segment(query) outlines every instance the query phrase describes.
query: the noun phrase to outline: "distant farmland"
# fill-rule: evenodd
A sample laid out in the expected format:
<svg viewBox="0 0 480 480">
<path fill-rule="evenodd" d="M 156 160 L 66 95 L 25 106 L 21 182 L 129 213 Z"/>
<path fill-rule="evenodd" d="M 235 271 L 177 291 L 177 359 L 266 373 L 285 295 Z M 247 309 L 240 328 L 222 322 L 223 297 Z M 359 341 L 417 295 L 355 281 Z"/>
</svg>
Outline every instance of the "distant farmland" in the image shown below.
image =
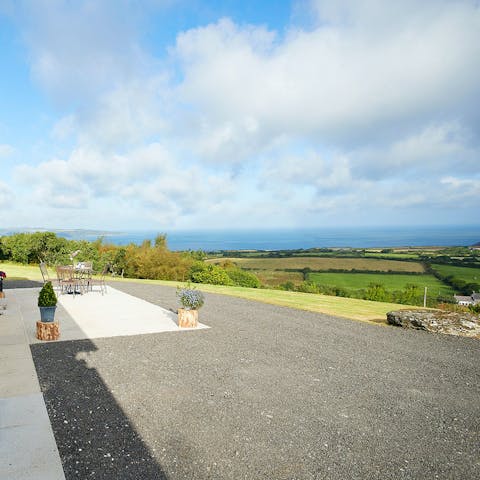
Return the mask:
<svg viewBox="0 0 480 480">
<path fill-rule="evenodd" d="M 418 262 L 410 262 L 398 260 L 392 260 L 373 258 L 334 258 L 312 257 L 288 257 L 284 258 L 217 258 L 209 260 L 209 262 L 216 263 L 221 263 L 227 260 L 233 262 L 242 268 L 254 270 L 267 270 L 271 271 L 280 270 L 300 270 L 307 268 L 318 271 L 339 270 L 356 270 L 377 271 L 386 272 L 390 271 L 399 272 L 424 273 L 425 270 L 422 264 Z"/>
<path fill-rule="evenodd" d="M 386 274 L 356 273 L 311 273 L 307 276 L 309 280 L 321 285 L 333 286 L 347 289 L 356 290 L 367 288 L 370 283 L 376 283 L 381 284 L 389 291 L 401 290 L 408 284 L 413 284 L 418 286 L 422 289 L 427 286 L 429 295 L 453 295 L 453 290 L 431 275 Z"/>
<path fill-rule="evenodd" d="M 480 283 L 480 268 L 465 267 L 457 266 L 435 264 L 431 268 L 437 271 L 442 275 L 447 276 L 451 275 L 465 281 L 467 283 Z"/>
</svg>

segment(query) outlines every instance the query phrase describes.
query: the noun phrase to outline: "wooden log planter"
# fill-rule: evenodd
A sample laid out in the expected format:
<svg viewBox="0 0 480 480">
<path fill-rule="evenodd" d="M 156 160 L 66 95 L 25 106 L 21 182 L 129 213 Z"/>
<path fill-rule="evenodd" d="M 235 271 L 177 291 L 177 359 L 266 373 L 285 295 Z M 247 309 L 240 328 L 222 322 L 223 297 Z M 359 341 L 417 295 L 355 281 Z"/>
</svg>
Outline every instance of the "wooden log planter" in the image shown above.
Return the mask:
<svg viewBox="0 0 480 480">
<path fill-rule="evenodd" d="M 181 328 L 194 328 L 198 326 L 198 310 L 190 310 L 179 308 L 178 311 L 178 326 Z"/>
<path fill-rule="evenodd" d="M 36 325 L 37 339 L 50 341 L 51 340 L 56 340 L 60 337 L 59 326 L 59 322 L 45 322 L 37 321 Z"/>
</svg>

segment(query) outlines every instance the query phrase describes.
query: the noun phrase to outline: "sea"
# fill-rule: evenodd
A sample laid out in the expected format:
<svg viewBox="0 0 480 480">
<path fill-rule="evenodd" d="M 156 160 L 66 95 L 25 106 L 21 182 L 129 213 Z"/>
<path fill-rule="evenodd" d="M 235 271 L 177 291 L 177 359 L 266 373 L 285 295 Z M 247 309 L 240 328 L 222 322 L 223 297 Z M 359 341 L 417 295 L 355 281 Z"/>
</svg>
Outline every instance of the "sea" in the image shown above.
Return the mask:
<svg viewBox="0 0 480 480">
<path fill-rule="evenodd" d="M 166 234 L 168 247 L 172 250 L 180 251 L 191 250 L 217 251 L 224 250 L 280 250 L 322 248 L 372 248 L 434 246 L 470 246 L 480 242 L 480 226 L 415 226 L 393 227 L 339 227 L 280 229 L 220 230 L 181 230 L 168 231 L 156 230 L 113 232 L 84 231 L 80 230 L 68 231 L 57 231 L 57 234 L 72 239 L 96 240 L 101 235 L 105 243 L 112 243 L 117 245 L 140 244 L 145 240 L 154 240 L 158 234 Z"/>
</svg>

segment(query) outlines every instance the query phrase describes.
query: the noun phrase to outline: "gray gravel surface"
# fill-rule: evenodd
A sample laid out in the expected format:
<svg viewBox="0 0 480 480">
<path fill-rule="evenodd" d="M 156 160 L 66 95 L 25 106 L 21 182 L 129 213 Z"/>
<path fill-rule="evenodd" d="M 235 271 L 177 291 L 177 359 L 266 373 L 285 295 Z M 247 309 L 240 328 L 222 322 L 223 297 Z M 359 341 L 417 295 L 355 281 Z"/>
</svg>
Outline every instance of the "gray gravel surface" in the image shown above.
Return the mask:
<svg viewBox="0 0 480 480">
<path fill-rule="evenodd" d="M 474 479 L 480 477 L 480 344 L 478 340 L 377 326 L 225 296 L 206 294 L 206 302 L 200 313 L 200 320 L 212 328 L 206 330 L 178 332 L 32 345 L 32 351 L 67 479 L 394 479 Z M 115 283 L 114 287 L 167 308 L 176 309 L 175 288 L 131 283 Z"/>
</svg>

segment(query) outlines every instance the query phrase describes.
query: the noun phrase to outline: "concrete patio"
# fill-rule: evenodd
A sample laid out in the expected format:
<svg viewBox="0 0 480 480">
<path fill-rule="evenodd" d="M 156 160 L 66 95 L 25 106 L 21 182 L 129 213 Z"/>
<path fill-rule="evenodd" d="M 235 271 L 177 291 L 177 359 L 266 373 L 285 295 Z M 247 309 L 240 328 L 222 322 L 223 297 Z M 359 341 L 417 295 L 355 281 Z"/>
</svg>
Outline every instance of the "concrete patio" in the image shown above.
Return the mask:
<svg viewBox="0 0 480 480">
<path fill-rule="evenodd" d="M 57 448 L 38 380 L 29 345 L 43 342 L 36 339 L 36 322 L 39 318 L 36 302 L 39 288 L 7 289 L 6 297 L 7 309 L 0 312 L 0 393 L 0 449 L 2 460 L 0 467 L 0 479 L 19 480 L 56 480 L 65 478 Z M 190 330 L 177 327 L 175 313 L 108 286 L 105 296 L 96 291 L 81 295 L 58 295 L 59 301 L 55 318 L 60 324 L 60 341 L 75 340 L 165 332 L 177 332 Z M 201 323 L 197 329 L 208 328 Z"/>
</svg>

